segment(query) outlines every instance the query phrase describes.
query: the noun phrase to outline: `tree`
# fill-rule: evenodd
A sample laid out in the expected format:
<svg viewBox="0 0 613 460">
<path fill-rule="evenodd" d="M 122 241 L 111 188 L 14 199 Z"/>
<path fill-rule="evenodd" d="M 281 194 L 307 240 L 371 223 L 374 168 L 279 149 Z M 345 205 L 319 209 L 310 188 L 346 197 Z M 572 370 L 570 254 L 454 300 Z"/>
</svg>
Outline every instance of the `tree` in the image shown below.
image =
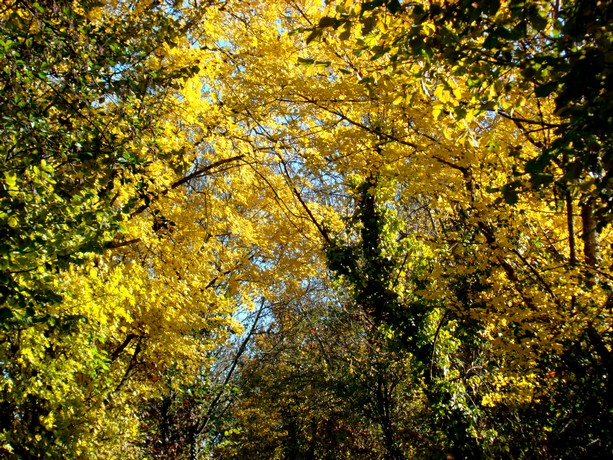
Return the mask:
<svg viewBox="0 0 613 460">
<path fill-rule="evenodd" d="M 540 174 L 523 174 L 561 134 L 554 98 L 535 97 L 527 82 L 509 72 L 510 87 L 478 86 L 493 72 L 457 75 L 444 59 L 427 61 L 406 51 L 394 39 L 416 33 L 436 39 L 429 26 L 411 28 L 411 15 L 380 13 L 378 27 L 367 30 L 370 14 L 365 6 L 363 16 L 355 8 L 353 12 L 363 25 L 347 31 L 345 13 L 351 18 L 352 10 L 339 10 L 339 16 L 291 22 L 299 30 L 312 29 L 314 23 L 337 28 L 338 36 L 316 32 L 310 48 L 299 58 L 312 82 L 309 88 L 280 71 L 278 88 L 258 95 L 267 114 L 276 109 L 279 118 L 300 115 L 300 123 L 288 125 L 302 134 L 293 137 L 285 125 L 274 125 L 253 113 L 266 138 L 285 151 L 282 163 L 294 183 L 303 185 L 306 174 L 314 185 L 326 178 L 333 200 L 302 185 L 296 191 L 308 207 L 317 200 L 343 211 L 351 204 L 347 197 L 352 177 L 368 177 L 380 170 L 384 180 L 392 176 L 400 184 L 394 196 L 397 202 L 420 202 L 430 209 L 433 225 L 431 233 L 415 232 L 415 237 L 436 251 L 429 283 L 418 295 L 446 304 L 454 315 L 466 322 L 455 333 L 468 329 L 467 344 L 476 336 L 485 339 L 482 369 L 492 378 L 475 393 L 483 409 L 507 404 L 515 415 L 544 395 L 538 388 L 547 386 L 548 360 L 597 325 L 589 354 L 600 350 L 597 366 L 606 365 L 610 358 L 606 348 L 608 320 L 599 313 L 608 308 L 608 282 L 590 283 L 596 270 L 607 279 L 605 264 L 593 265 L 592 225 L 585 225 L 583 241 L 575 241 L 575 208 L 587 198 L 569 194 L 565 173 L 554 168 L 551 172 L 558 182 L 555 187 Z M 389 271 L 383 260 L 352 272 L 369 257 L 351 244 L 346 248 L 345 270 L 354 281 L 369 282 L 359 273 L 381 276 Z M 387 305 L 370 305 L 371 312 L 397 309 L 395 297 L 384 289 Z M 532 119 L 521 115 L 523 111 L 541 114 L 533 134 L 527 128 Z M 343 41 L 355 44 L 357 57 L 340 52 Z M 251 77 L 265 71 L 261 68 L 236 77 L 254 85 Z M 321 222 L 311 216 L 324 241 L 329 238 Z M 523 441 L 518 438 L 507 440 L 509 449 L 518 447 Z M 577 248 L 583 245 L 585 265 L 578 260 Z M 261 62 L 266 62 L 266 49 L 260 48 Z M 520 183 L 509 183 L 508 177 L 522 178 Z M 485 434 L 472 432 L 477 439 L 484 439 Z M 583 443 L 591 443 L 587 431 Z M 476 41 L 475 52 L 484 48 Z M 604 225 L 603 236 L 611 231 Z M 267 88 L 276 82 L 267 79 Z M 350 290 L 358 283 L 347 283 Z"/>
<path fill-rule="evenodd" d="M 390 62 L 368 77 L 376 80 L 387 73 L 410 69 L 424 82 L 427 95 L 434 95 L 438 102 L 434 107 L 460 120 L 468 120 L 485 111 L 496 111 L 512 119 L 529 138 L 534 127 L 555 129 L 556 137 L 552 143 L 539 145 L 540 153 L 525 165 L 525 173 L 537 188 L 554 180 L 563 188 L 568 186 L 583 193 L 582 202 L 594 206 L 599 228 L 607 224 L 610 212 L 609 182 L 611 178 L 608 164 L 611 148 L 608 128 L 611 122 L 610 70 L 611 43 L 608 27 L 613 11 L 606 2 L 589 0 L 568 2 L 415 2 L 405 5 L 393 0 L 372 2 L 330 3 L 328 13 L 312 31 L 309 40 L 318 39 L 326 28 L 333 28 L 346 40 L 355 37 L 355 52 L 367 52 L 375 59 Z M 555 117 L 548 116 L 541 111 L 520 115 L 526 98 L 551 99 L 555 105 Z M 408 89 L 401 85 L 399 96 Z M 562 174 L 554 173 L 557 165 Z"/>
<path fill-rule="evenodd" d="M 118 289 L 117 277 L 124 275 L 142 279 L 143 272 L 134 267 L 105 270 L 102 253 L 122 227 L 122 222 L 163 186 L 158 163 L 179 174 L 192 160 L 165 142 L 164 124 L 177 106 L 172 101 L 184 79 L 197 71 L 195 58 L 189 51 L 189 34 L 201 13 L 195 9 L 165 3 L 132 5 L 97 2 L 41 2 L 17 1 L 4 4 L 1 11 L 3 84 L 0 93 L 4 110 L 2 137 L 2 278 L 2 450 L 18 457 L 80 455 L 104 451 L 99 439 L 116 437 L 116 446 L 133 433 L 129 425 L 120 430 L 125 410 L 97 425 L 96 416 L 110 414 L 117 405 L 108 398 L 120 389 L 143 349 L 142 335 L 129 333 L 121 339 L 115 335 L 130 313 L 121 302 L 133 302 L 145 286 L 137 281 L 131 289 Z M 97 295 L 110 295 L 115 302 L 100 305 Z M 120 365 L 123 350 L 132 352 L 125 367 Z"/>
<path fill-rule="evenodd" d="M 609 177 L 607 159 L 610 151 L 608 129 L 611 123 L 607 84 L 611 69 L 604 65 L 585 75 L 587 62 L 605 62 L 611 50 L 606 25 L 612 10 L 602 2 L 568 2 L 561 6 L 539 2 L 517 3 L 413 3 L 403 6 L 397 2 L 331 3 L 329 11 L 312 30 L 308 40 L 334 41 L 324 30 L 331 29 L 358 53 L 369 55 L 375 64 L 344 68 L 356 73 L 373 92 L 392 86 L 397 96 L 394 102 L 400 106 L 424 98 L 430 102 L 435 119 L 455 123 L 456 129 L 430 138 L 439 144 L 442 138 L 471 141 L 446 164 L 459 172 L 468 192 L 463 199 L 454 199 L 462 229 L 460 233 L 442 231 L 458 258 L 448 274 L 454 279 L 463 270 L 474 276 L 459 312 L 472 305 L 470 316 L 478 317 L 474 308 L 498 311 L 501 317 L 520 318 L 520 328 L 503 333 L 503 341 L 515 335 L 520 344 L 539 343 L 534 362 L 546 367 L 550 357 L 562 354 L 572 341 L 591 336 L 591 344 L 582 352 L 595 358 L 594 369 L 608 366 L 611 354 L 602 346 L 609 341 L 608 321 L 598 313 L 610 305 L 610 284 L 598 258 L 598 231 L 609 232 Z M 473 154 L 487 145 L 501 157 L 508 151 L 507 176 L 514 178 L 503 185 L 495 174 L 499 166 L 485 163 Z M 577 311 L 583 318 L 579 336 L 567 342 L 560 330 L 577 319 Z M 559 313 L 569 309 L 575 313 L 555 318 L 538 312 L 544 303 Z M 591 428 L 583 433 L 583 446 L 599 445 L 601 437 L 590 435 Z M 528 221 L 547 229 L 538 236 L 526 230 Z M 500 356 L 499 364 L 516 353 L 501 349 L 493 356 Z M 525 242 L 528 234 L 547 243 L 539 247 Z M 509 281 L 514 294 L 494 281 L 498 276 Z M 538 200 L 550 200 L 552 207 L 538 211 Z M 499 301 L 514 304 L 509 310 L 495 308 Z M 494 201 L 482 191 L 503 192 Z M 575 222 L 579 207 L 582 229 L 577 233 Z M 526 326 L 528 316 L 539 323 L 539 327 Z M 512 129 L 505 128 L 500 117 L 513 123 Z M 513 218 L 523 222 L 523 227 L 514 229 Z M 388 136 L 390 141 L 403 142 L 397 134 Z M 600 284 L 594 282 L 597 271 L 603 276 Z M 497 210 L 493 214 L 485 208 L 487 202 Z M 551 213 L 548 220 L 533 212 Z M 578 233 L 584 256 L 579 255 Z M 607 386 L 605 377 L 598 385 L 602 388 Z M 511 369 L 521 364 L 512 359 Z"/>
<path fill-rule="evenodd" d="M 251 3 L 74 2 L 70 10 L 57 3 L 16 2 L 2 10 L 4 85 L 0 96 L 11 112 L 5 115 L 2 208 L 3 247 L 1 448 L 6 456 L 162 458 L 204 456 L 290 458 L 426 458 L 443 455 L 494 458 L 605 456 L 610 448 L 611 302 L 611 248 L 598 242 L 610 239 L 608 188 L 608 68 L 606 62 L 586 76 L 584 63 L 609 54 L 608 6 L 599 1 L 547 5 L 543 2 L 475 3 L 331 2 L 328 8 L 310 0 Z M 267 306 L 257 328 L 248 323 L 261 304 Z"/>
<path fill-rule="evenodd" d="M 194 61 L 170 51 L 175 40 L 186 41 L 192 23 L 196 18 L 162 4 L 130 10 L 128 5 L 120 4 L 116 9 L 98 2 L 76 3 L 70 7 L 59 2 L 14 1 L 5 5 L 2 10 L 3 72 L 2 102 L 6 115 L 3 127 L 3 185 L 2 200 L 3 214 L 2 285 L 3 323 L 9 328 L 48 319 L 35 305 L 58 299 L 50 284 L 54 271 L 83 261 L 87 253 L 99 253 L 118 230 L 122 217 L 148 192 L 147 165 L 160 155 L 173 156 L 171 151 L 162 153 L 159 143 L 160 120 L 170 108 L 167 98 L 183 78 L 196 70 Z M 140 193 L 120 205 L 117 200 L 120 184 L 140 184 Z M 176 155 L 168 166 L 182 167 L 182 159 Z"/>
</svg>

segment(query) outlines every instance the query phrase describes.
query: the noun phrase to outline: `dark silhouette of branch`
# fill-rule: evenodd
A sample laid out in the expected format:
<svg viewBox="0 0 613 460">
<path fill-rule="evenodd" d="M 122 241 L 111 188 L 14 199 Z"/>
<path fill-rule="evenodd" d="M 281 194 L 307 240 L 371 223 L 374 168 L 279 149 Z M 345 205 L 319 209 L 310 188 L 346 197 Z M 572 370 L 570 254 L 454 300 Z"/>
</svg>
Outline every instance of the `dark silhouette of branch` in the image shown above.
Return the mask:
<svg viewBox="0 0 613 460">
<path fill-rule="evenodd" d="M 167 189 L 165 189 L 155 196 L 150 199 L 148 203 L 142 205 L 137 208 L 130 214 L 130 218 L 140 214 L 150 207 L 153 202 L 168 194 L 168 192 L 177 188 L 189 182 L 194 179 L 206 176 L 215 168 L 244 158 L 244 155 L 238 155 L 236 156 L 220 160 L 197 169 L 193 172 L 175 182 Z"/>
</svg>

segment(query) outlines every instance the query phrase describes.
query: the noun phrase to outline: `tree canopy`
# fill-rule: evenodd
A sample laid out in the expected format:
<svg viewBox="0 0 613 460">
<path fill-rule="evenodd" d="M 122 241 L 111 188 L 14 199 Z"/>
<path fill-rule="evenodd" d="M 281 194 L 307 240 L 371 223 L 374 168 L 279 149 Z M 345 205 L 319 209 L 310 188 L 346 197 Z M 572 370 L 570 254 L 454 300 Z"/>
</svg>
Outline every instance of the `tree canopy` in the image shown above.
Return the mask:
<svg viewBox="0 0 613 460">
<path fill-rule="evenodd" d="M 0 7 L 1 123 L 0 206 L 0 458 L 266 459 L 607 458 L 613 448 L 613 371 L 612 120 L 613 8 L 605 0 L 543 1 L 319 1 L 11 0 Z"/>
</svg>

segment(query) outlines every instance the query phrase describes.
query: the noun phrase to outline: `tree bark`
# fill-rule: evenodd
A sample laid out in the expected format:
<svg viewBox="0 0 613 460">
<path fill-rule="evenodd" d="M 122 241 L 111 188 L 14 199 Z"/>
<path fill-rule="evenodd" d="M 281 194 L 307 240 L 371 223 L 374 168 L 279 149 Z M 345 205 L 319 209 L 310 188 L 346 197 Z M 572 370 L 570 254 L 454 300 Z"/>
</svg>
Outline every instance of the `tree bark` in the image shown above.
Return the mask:
<svg viewBox="0 0 613 460">
<path fill-rule="evenodd" d="M 583 204 L 581 208 L 582 228 L 582 238 L 584 246 L 584 256 L 586 265 L 591 268 L 597 268 L 598 259 L 598 245 L 596 225 L 596 221 L 594 217 L 592 200 L 588 198 L 588 201 Z"/>
</svg>

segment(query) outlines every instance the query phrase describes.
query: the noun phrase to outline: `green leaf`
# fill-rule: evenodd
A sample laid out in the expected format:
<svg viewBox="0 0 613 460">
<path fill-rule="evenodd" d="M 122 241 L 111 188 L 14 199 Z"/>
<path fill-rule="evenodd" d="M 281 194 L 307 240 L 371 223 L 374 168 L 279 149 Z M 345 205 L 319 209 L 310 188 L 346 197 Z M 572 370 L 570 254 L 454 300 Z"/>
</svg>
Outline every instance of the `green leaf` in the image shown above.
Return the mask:
<svg viewBox="0 0 613 460">
<path fill-rule="evenodd" d="M 581 163 L 577 162 L 573 162 L 566 166 L 566 171 L 565 175 L 566 179 L 572 181 L 577 179 L 580 177 L 583 170 L 583 166 Z"/>
<path fill-rule="evenodd" d="M 351 34 L 351 30 L 348 26 L 339 36 L 339 39 L 345 41 L 349 39 Z"/>
<path fill-rule="evenodd" d="M 371 0 L 373 1 L 363 2 L 361 6 L 361 12 L 363 12 L 373 10 L 378 7 L 384 4 L 384 0 Z"/>
<path fill-rule="evenodd" d="M 549 164 L 551 160 L 551 155 L 549 152 L 545 152 L 540 155 L 526 162 L 525 169 L 526 173 L 535 174 L 543 172 L 544 170 Z"/>
<path fill-rule="evenodd" d="M 307 66 L 314 65 L 315 63 L 315 59 L 305 58 L 298 57 L 298 63 L 302 65 Z"/>
<path fill-rule="evenodd" d="M 501 191 L 505 202 L 510 205 L 514 205 L 517 204 L 519 197 L 517 190 L 519 184 L 516 182 L 512 182 L 503 186 Z"/>
<path fill-rule="evenodd" d="M 322 31 L 319 29 L 315 29 L 307 36 L 306 40 L 305 40 L 307 44 L 309 44 L 322 36 Z"/>
<path fill-rule="evenodd" d="M 2 307 L 1 309 L 0 307 L 0 322 L 2 322 L 13 319 L 15 316 L 12 311 L 12 310 L 6 307 Z"/>
<path fill-rule="evenodd" d="M 553 176 L 548 173 L 539 173 L 537 174 L 533 174 L 530 178 L 531 184 L 534 189 L 537 189 L 541 187 L 550 185 L 553 181 Z"/>
<path fill-rule="evenodd" d="M 536 88 L 535 91 L 535 96 L 538 97 L 546 97 L 556 90 L 560 84 L 556 81 L 552 81 L 541 85 Z"/>
<path fill-rule="evenodd" d="M 318 27 L 323 28 L 331 27 L 336 28 L 338 27 L 341 21 L 338 19 L 330 17 L 324 17 L 322 18 L 321 18 L 318 24 Z"/>
<path fill-rule="evenodd" d="M 397 0 L 389 0 L 387 3 L 387 9 L 390 13 L 394 14 L 399 13 L 402 9 L 400 2 Z"/>
<path fill-rule="evenodd" d="M 544 30 L 547 26 L 548 21 L 546 17 L 541 16 L 537 10 L 530 15 L 529 20 L 529 21 L 532 26 L 536 31 L 540 31 Z"/>
<path fill-rule="evenodd" d="M 10 188 L 14 188 L 16 184 L 17 175 L 12 172 L 8 171 L 4 173 L 5 179 L 5 184 Z"/>
</svg>

